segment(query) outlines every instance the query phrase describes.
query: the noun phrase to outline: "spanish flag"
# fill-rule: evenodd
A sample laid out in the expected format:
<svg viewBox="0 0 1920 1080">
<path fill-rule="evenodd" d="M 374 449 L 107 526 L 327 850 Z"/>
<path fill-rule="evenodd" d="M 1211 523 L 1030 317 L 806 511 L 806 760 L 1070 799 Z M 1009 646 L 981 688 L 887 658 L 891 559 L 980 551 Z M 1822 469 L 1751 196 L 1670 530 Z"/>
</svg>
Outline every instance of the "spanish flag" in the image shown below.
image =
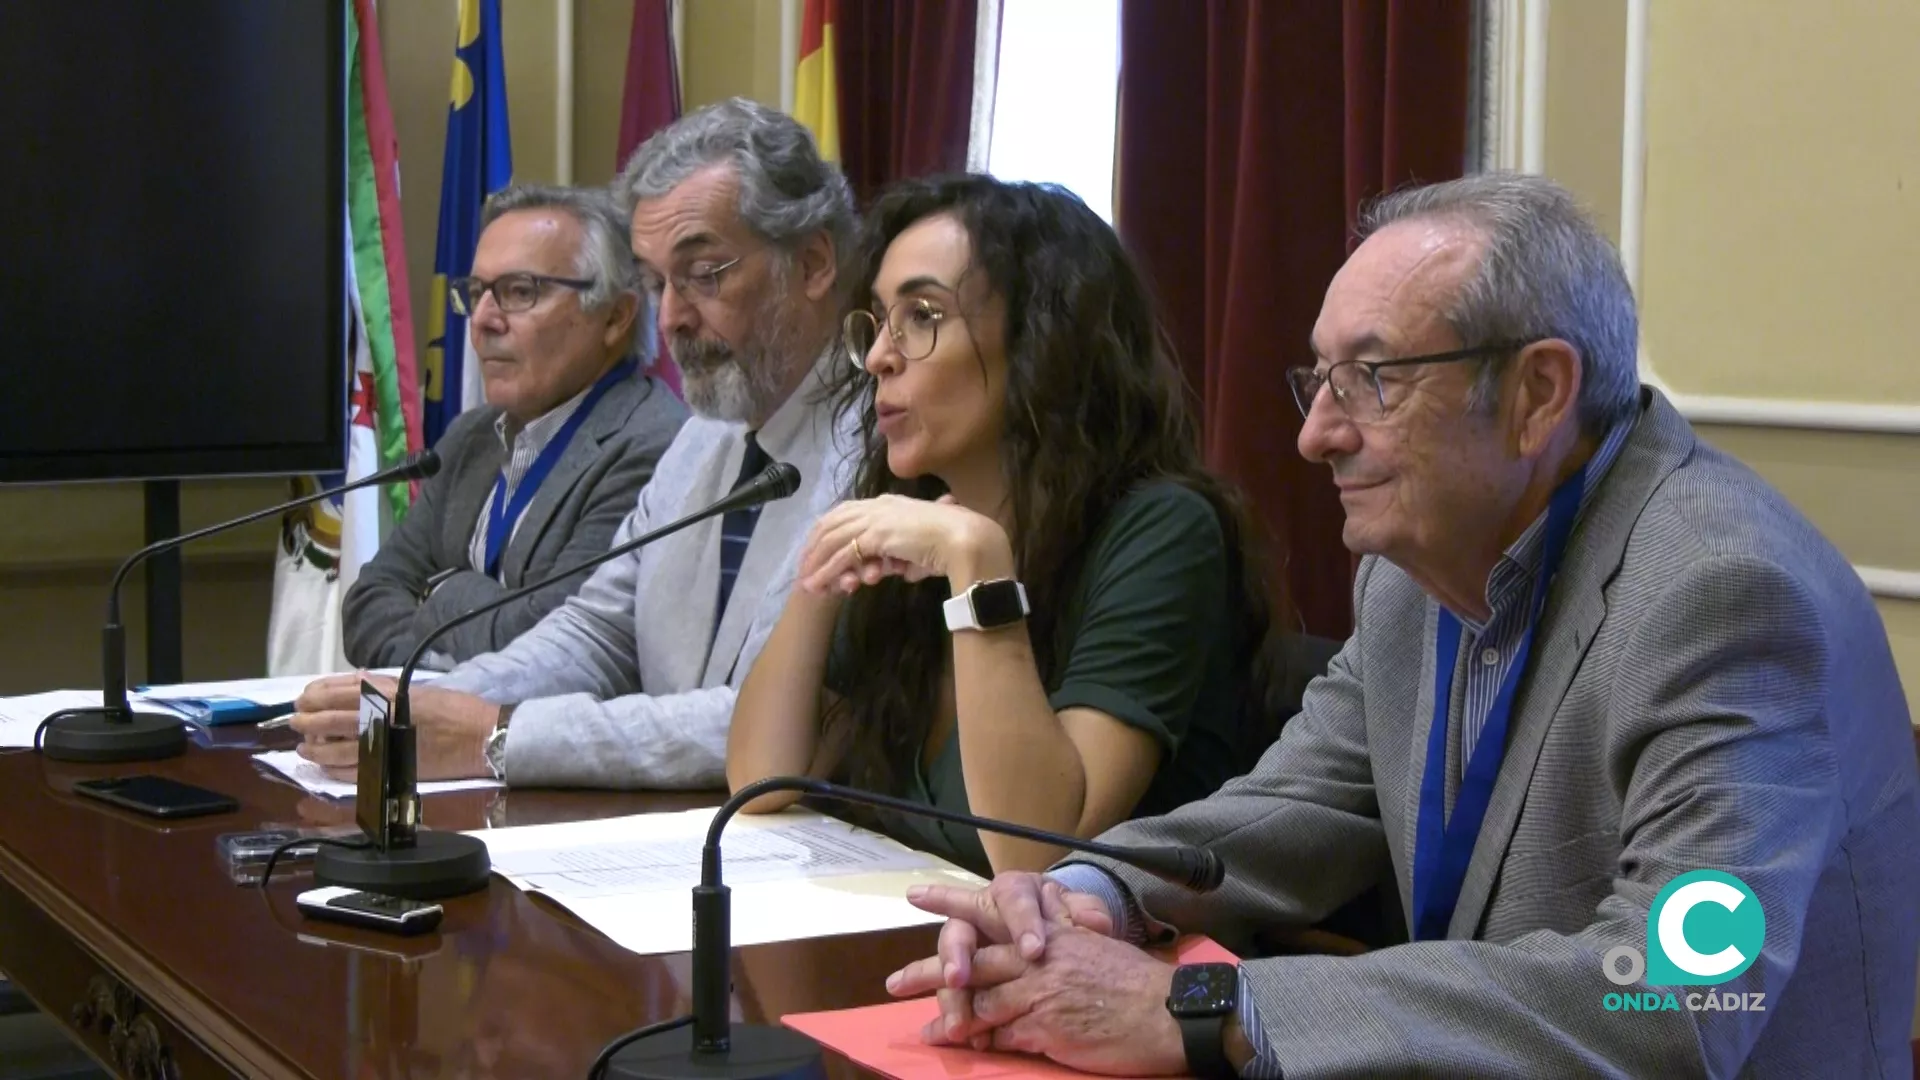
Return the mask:
<svg viewBox="0 0 1920 1080">
<path fill-rule="evenodd" d="M 801 29 L 796 83 L 794 116 L 813 132 L 821 157 L 837 163 L 840 159 L 839 110 L 834 59 L 834 27 L 838 14 L 838 0 L 805 0 Z"/>
</svg>

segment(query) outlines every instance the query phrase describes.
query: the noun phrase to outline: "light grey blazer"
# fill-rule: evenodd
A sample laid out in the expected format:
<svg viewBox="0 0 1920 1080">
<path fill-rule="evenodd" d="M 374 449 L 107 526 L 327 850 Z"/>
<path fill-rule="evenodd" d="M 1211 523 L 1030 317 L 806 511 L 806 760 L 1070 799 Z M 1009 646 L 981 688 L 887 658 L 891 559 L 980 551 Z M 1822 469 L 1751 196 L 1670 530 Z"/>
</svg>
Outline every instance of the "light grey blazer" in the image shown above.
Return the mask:
<svg viewBox="0 0 1920 1080">
<path fill-rule="evenodd" d="M 422 485 L 420 497 L 363 569 L 343 600 L 344 650 L 349 663 L 367 667 L 399 666 L 422 638 L 440 624 L 516 588 L 602 552 L 689 412 L 658 377 L 639 376 L 616 383 L 599 399 L 527 507 L 501 559 L 502 582 L 471 568 L 470 547 L 478 519 L 503 466 L 505 451 L 494 428 L 500 409 L 482 406 L 461 414 L 435 444 L 443 469 Z M 555 584 L 454 629 L 435 641 L 428 656 L 461 660 L 505 645 L 563 602 L 584 581 L 584 576 Z M 460 567 L 423 602 L 419 596 L 434 573 Z"/>
<path fill-rule="evenodd" d="M 723 617 L 716 628 L 721 520 L 715 516 L 598 569 L 574 597 L 504 649 L 461 665 L 434 684 L 517 706 L 512 715 L 505 750 L 506 778 L 511 785 L 631 788 L 697 788 L 723 785 L 727 736 L 736 693 L 778 618 L 795 577 L 800 544 L 814 520 L 838 499 L 845 485 L 856 434 L 852 416 L 837 416 L 822 395 L 822 374 L 839 354 L 835 349 L 766 423 L 756 437 L 768 454 L 799 469 L 802 485 L 794 495 L 763 505 Z M 746 427 L 695 416 L 682 428 L 611 543 L 617 544 L 707 506 L 732 489 L 744 456 Z"/>
<path fill-rule="evenodd" d="M 1647 390 L 1636 427 L 1584 513 L 1549 599 L 1499 775 L 1447 939 L 1397 946 L 1355 958 L 1285 957 L 1248 962 L 1242 969 L 1270 1049 L 1288 1080 L 1337 1075 L 1508 1076 L 1907 1076 L 1920 934 L 1920 807 L 1909 713 L 1874 603 L 1847 562 L 1786 500 L 1741 464 L 1701 442 L 1663 396 Z M 1230 868 L 1222 890 L 1199 897 L 1130 870 L 1110 866 L 1154 916 L 1243 950 L 1259 929 L 1313 923 L 1379 880 L 1393 880 L 1411 913 L 1411 871 L 1434 682 L 1435 604 L 1394 564 L 1369 556 L 1357 571 L 1355 632 L 1254 771 L 1168 816 L 1125 824 L 1102 838 L 1118 843 L 1199 843 L 1219 852 Z M 1601 955 L 1616 944 L 1645 951 L 1648 907 L 1673 876 L 1703 867 L 1731 872 L 1755 890 L 1766 919 L 1766 947 L 1746 973 L 1712 990 L 1764 994 L 1765 1012 L 1607 1012 Z"/>
</svg>

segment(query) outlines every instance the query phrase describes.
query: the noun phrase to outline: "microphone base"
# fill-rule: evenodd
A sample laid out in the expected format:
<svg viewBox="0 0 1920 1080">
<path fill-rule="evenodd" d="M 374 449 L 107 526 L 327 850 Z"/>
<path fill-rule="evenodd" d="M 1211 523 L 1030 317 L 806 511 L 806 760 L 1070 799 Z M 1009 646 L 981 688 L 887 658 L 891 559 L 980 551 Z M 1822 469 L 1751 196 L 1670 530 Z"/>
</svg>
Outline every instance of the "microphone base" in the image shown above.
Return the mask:
<svg viewBox="0 0 1920 1080">
<path fill-rule="evenodd" d="M 626 1045 L 611 1058 L 604 1074 L 608 1080 L 826 1080 L 820 1044 L 789 1028 L 764 1025 L 733 1024 L 730 1029 L 731 1048 L 723 1053 L 704 1053 L 693 1050 L 693 1026 L 685 1025 Z"/>
<path fill-rule="evenodd" d="M 102 763 L 160 760 L 184 754 L 188 744 L 186 722 L 175 716 L 150 712 L 127 712 L 125 720 L 115 719 L 103 709 L 70 713 L 48 724 L 42 735 L 41 751 L 47 758 L 60 761 Z"/>
<path fill-rule="evenodd" d="M 485 842 L 467 834 L 419 829 L 413 846 L 382 851 L 372 848 L 346 848 L 322 844 L 316 853 L 312 868 L 317 885 L 343 887 L 418 900 L 432 900 L 461 895 L 485 888 L 492 871 Z"/>
</svg>

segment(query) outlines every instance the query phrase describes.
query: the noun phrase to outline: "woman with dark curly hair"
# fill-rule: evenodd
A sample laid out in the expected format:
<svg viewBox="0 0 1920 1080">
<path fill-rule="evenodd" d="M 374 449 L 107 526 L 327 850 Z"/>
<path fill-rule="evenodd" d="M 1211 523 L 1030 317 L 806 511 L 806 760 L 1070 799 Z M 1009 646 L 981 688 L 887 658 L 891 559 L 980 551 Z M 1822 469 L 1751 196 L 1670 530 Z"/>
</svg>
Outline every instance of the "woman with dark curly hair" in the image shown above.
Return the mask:
<svg viewBox="0 0 1920 1080">
<path fill-rule="evenodd" d="M 926 803 L 1089 837 L 1131 816 L 1163 812 L 1205 795 L 1253 763 L 1239 758 L 1240 728 L 1260 700 L 1270 612 L 1258 561 L 1247 553 L 1249 524 L 1237 497 L 1203 467 L 1183 383 L 1148 291 L 1112 229 L 1068 191 L 963 175 L 905 183 L 886 191 L 868 215 L 844 337 L 850 360 L 839 389 L 862 419 L 863 441 L 851 497 L 821 517 L 804 543 L 788 604 L 739 695 L 730 732 L 726 773 L 733 789 L 771 775 L 807 773 Z M 881 823 L 902 840 L 984 873 L 1050 865 L 1060 849 L 926 820 L 886 814 Z M 795 797 L 770 794 L 747 809 L 775 811 Z"/>
</svg>

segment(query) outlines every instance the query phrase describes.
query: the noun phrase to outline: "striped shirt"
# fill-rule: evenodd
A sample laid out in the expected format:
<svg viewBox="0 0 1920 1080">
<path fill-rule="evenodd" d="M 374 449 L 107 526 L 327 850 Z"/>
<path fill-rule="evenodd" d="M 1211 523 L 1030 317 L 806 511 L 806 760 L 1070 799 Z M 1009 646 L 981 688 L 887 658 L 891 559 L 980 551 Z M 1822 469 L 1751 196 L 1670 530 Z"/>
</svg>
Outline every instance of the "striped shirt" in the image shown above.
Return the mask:
<svg viewBox="0 0 1920 1080">
<path fill-rule="evenodd" d="M 1539 564 L 1544 554 L 1546 514 L 1544 510 L 1506 551 L 1488 576 L 1487 599 L 1491 615 L 1484 624 L 1455 613 L 1462 623 L 1462 651 L 1467 657 L 1467 679 L 1454 681 L 1465 710 L 1461 717 L 1457 775 L 1469 759 L 1527 627 Z M 1071 864 L 1048 873 L 1068 889 L 1099 897 L 1114 919 L 1114 936 L 1138 945 L 1171 943 L 1173 930 L 1149 917 L 1129 890 L 1105 870 L 1088 864 Z M 1266 1038 L 1251 996 L 1246 992 L 1243 978 L 1235 1012 L 1243 1033 L 1256 1052 L 1241 1073 L 1245 1080 L 1282 1080 L 1282 1068 Z M 1576 522 L 1621 451 L 1634 423 L 1631 417 L 1612 427 L 1587 464 Z"/>
<path fill-rule="evenodd" d="M 510 502 L 527 471 L 592 390 L 591 385 L 578 394 L 528 423 L 516 433 L 511 431 L 507 414 L 503 412 L 494 420 L 495 431 L 506 454 L 504 470 L 506 481 L 505 496 Z M 481 507 L 469 547 L 469 561 L 474 570 L 485 573 L 487 535 L 495 497 L 501 493 L 497 484 Z M 524 513 L 513 524 L 506 542 L 510 546 L 524 517 Z"/>
<path fill-rule="evenodd" d="M 1485 593 L 1490 616 L 1484 624 L 1456 612 L 1462 628 L 1461 649 L 1466 659 L 1465 680 L 1455 678 L 1457 703 L 1447 704 L 1450 717 L 1459 707 L 1458 761 L 1452 771 L 1456 779 L 1463 775 L 1503 683 L 1517 658 L 1518 648 L 1528 630 L 1537 586 L 1551 588 L 1551 583 L 1539 583 L 1537 573 L 1544 555 L 1547 512 L 1543 510 L 1505 552 L 1490 573 Z M 1613 426 L 1588 462 L 1575 524 L 1584 513 L 1596 488 L 1619 454 L 1633 426 L 1631 419 Z"/>
</svg>

